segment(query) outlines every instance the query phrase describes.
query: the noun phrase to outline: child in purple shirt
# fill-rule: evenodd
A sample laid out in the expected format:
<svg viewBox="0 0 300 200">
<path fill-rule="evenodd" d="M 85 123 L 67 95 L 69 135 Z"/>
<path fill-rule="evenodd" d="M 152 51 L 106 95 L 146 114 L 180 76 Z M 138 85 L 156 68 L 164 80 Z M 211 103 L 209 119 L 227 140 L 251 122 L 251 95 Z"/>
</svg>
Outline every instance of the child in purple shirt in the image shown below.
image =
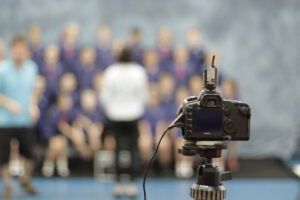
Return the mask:
<svg viewBox="0 0 300 200">
<path fill-rule="evenodd" d="M 78 24 L 70 23 L 65 27 L 61 40 L 59 47 L 60 45 L 60 58 L 64 68 L 64 71 L 69 72 L 75 72 L 76 65 L 78 58 L 79 53 L 79 49 L 77 45 L 77 41 L 79 34 L 79 28 Z"/>
<path fill-rule="evenodd" d="M 113 55 L 112 52 L 110 41 L 111 39 L 111 30 L 109 26 L 105 24 L 102 24 L 98 29 L 98 43 L 96 47 L 97 60 L 96 60 L 98 68 L 104 69 L 110 65 L 113 64 L 115 60 Z"/>
<path fill-rule="evenodd" d="M 53 97 L 59 89 L 59 81 L 64 72 L 61 64 L 59 61 L 59 49 L 57 46 L 53 45 L 49 45 L 45 50 L 44 55 L 44 61 L 40 69 L 41 69 L 41 75 L 45 76 L 46 84 L 46 90 L 45 92 L 48 97 L 50 102 L 53 101 Z"/>
<path fill-rule="evenodd" d="M 150 84 L 149 95 L 149 101 L 143 118 L 139 123 L 140 132 L 139 143 L 139 147 L 144 164 L 148 163 L 151 156 L 152 149 L 154 145 L 154 140 L 156 136 L 156 130 L 158 122 L 163 119 L 163 114 L 164 114 L 160 106 L 158 90 L 156 85 L 152 84 L 151 86 Z"/>
<path fill-rule="evenodd" d="M 82 90 L 88 88 L 93 88 L 93 81 L 94 77 L 100 69 L 99 70 L 96 66 L 95 60 L 96 62 L 96 54 L 95 50 L 91 47 L 86 47 L 82 49 L 80 55 L 80 60 L 76 69 L 76 74 L 78 82 L 79 89 Z"/>
<path fill-rule="evenodd" d="M 48 109 L 50 105 L 49 101 L 45 93 L 46 87 L 46 81 L 44 77 L 42 76 L 38 76 L 36 82 L 36 93 L 35 93 L 37 101 L 38 101 L 38 105 L 40 113 L 40 117 L 35 125 L 35 128 L 38 134 L 39 138 L 39 139 L 43 140 L 44 139 L 43 134 L 44 127 L 47 125 L 46 114 Z"/>
<path fill-rule="evenodd" d="M 44 53 L 44 47 L 42 43 L 42 31 L 40 26 L 35 24 L 36 25 L 32 25 L 29 30 L 29 48 L 31 55 L 32 60 L 36 62 L 37 65 L 39 70 L 39 74 L 41 74 L 41 67 L 43 63 Z"/>
<path fill-rule="evenodd" d="M 194 69 L 194 70 L 198 75 L 202 76 L 204 70 L 205 54 L 205 53 L 202 47 L 201 39 L 201 33 L 195 28 L 191 28 L 187 31 L 186 36 L 189 54 L 189 59 L 191 64 Z"/>
<path fill-rule="evenodd" d="M 187 86 L 188 84 L 189 79 L 191 75 L 196 73 L 191 65 L 190 66 L 189 60 L 189 56 L 188 52 L 186 48 L 181 46 L 177 46 L 174 52 L 174 57 L 173 55 L 174 60 L 172 64 L 172 69 L 171 69 L 176 81 L 177 86 Z"/>
<path fill-rule="evenodd" d="M 159 65 L 158 57 L 156 51 L 150 50 L 149 50 L 145 52 L 143 58 L 144 65 L 146 69 L 150 83 L 157 83 L 161 74 L 161 71 Z"/>
<path fill-rule="evenodd" d="M 171 44 L 172 46 L 172 37 L 170 29 L 167 27 L 161 27 L 158 33 L 158 44 L 157 51 L 159 59 L 160 64 L 159 64 L 162 71 L 165 72 L 170 72 L 170 70 L 172 62 L 172 53 L 173 55 Z"/>
<path fill-rule="evenodd" d="M 140 30 L 137 28 L 133 28 L 130 35 L 131 37 L 131 48 L 133 59 L 133 60 L 141 65 L 143 65 L 143 59 L 144 49 L 141 44 L 141 38 L 142 36 Z"/>
<path fill-rule="evenodd" d="M 72 123 L 75 117 L 75 113 L 73 109 L 73 105 L 71 96 L 66 93 L 62 93 L 58 95 L 56 104 L 50 108 L 48 113 L 46 117 L 47 122 L 43 132 L 45 138 L 49 139 L 48 148 L 42 169 L 43 175 L 47 177 L 53 176 L 55 167 L 55 163 L 56 165 L 57 171 L 60 176 L 65 177 L 69 175 L 68 161 L 67 154 L 67 141 L 66 137 L 71 137 L 73 132 Z"/>
<path fill-rule="evenodd" d="M 70 94 L 70 95 L 72 99 L 73 105 L 76 106 L 79 104 L 79 100 L 78 87 L 77 88 L 78 83 L 77 79 L 74 73 L 70 73 L 64 73 L 61 77 L 59 83 L 59 90 L 55 92 L 57 93 L 55 94 L 66 93 Z"/>
<path fill-rule="evenodd" d="M 162 118 L 157 122 L 155 139 L 156 145 L 159 140 L 163 132 L 167 127 L 172 120 L 176 117 L 176 113 L 177 109 L 176 104 L 174 100 L 175 85 L 175 81 L 171 74 L 163 74 L 160 78 L 158 83 L 158 87 L 160 100 L 160 107 L 162 114 Z M 172 152 L 173 154 L 172 146 L 173 144 L 171 135 L 167 135 L 164 139 L 165 140 L 161 143 L 161 147 L 159 150 L 159 155 L 158 159 L 160 164 L 162 168 L 169 168 L 172 160 Z"/>
<path fill-rule="evenodd" d="M 105 120 L 104 115 L 98 106 L 96 94 L 92 89 L 86 89 L 81 92 L 80 99 L 80 105 L 77 111 L 77 115 L 75 120 L 73 124 L 74 128 L 74 131 L 71 139 L 76 149 L 84 159 L 91 159 L 96 151 L 100 150 L 100 139 L 103 128 L 103 123 Z"/>
<path fill-rule="evenodd" d="M 189 80 L 189 88 L 190 94 L 194 96 L 198 96 L 201 90 L 202 90 L 204 86 L 203 84 L 203 80 L 201 76 L 196 74 L 197 75 L 192 75 Z"/>
<path fill-rule="evenodd" d="M 182 147 L 184 140 L 182 134 L 181 129 L 176 129 L 174 135 L 173 133 L 173 137 L 175 149 L 174 156 L 175 154 L 175 175 L 180 178 L 189 178 L 193 176 L 193 158 L 183 156 L 177 153 L 178 149 Z M 177 108 L 179 108 L 179 107 L 188 96 L 190 96 L 189 91 L 186 87 L 181 87 L 177 88 L 175 99 Z"/>
</svg>

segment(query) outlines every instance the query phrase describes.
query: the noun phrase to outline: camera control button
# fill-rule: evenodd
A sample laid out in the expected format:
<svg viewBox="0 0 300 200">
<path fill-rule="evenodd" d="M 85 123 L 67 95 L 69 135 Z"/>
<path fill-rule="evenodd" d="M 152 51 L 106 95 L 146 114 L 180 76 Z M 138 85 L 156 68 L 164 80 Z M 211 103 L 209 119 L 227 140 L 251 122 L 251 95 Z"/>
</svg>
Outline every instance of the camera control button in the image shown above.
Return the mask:
<svg viewBox="0 0 300 200">
<path fill-rule="evenodd" d="M 237 125 L 234 121 L 229 119 L 230 120 L 226 120 L 224 123 L 224 128 L 225 132 L 231 134 L 235 133 L 237 129 Z"/>
<path fill-rule="evenodd" d="M 188 101 L 193 101 L 197 99 L 197 97 L 195 96 L 190 96 L 192 97 L 188 97 L 187 100 Z"/>
<path fill-rule="evenodd" d="M 251 114 L 250 109 L 248 106 L 240 106 L 239 108 L 239 112 L 243 115 L 249 118 Z"/>
<path fill-rule="evenodd" d="M 230 110 L 228 108 L 224 108 L 223 111 L 225 116 L 229 116 L 230 114 Z"/>
</svg>

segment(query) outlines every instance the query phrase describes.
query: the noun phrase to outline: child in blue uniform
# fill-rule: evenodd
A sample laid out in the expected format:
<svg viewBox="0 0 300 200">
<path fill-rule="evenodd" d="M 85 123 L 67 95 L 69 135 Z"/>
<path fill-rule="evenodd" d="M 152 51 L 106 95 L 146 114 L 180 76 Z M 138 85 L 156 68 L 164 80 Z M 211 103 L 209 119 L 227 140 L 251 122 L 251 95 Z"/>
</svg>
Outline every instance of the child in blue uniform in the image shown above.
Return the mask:
<svg viewBox="0 0 300 200">
<path fill-rule="evenodd" d="M 160 108 L 162 113 L 162 117 L 157 123 L 156 133 L 155 138 L 156 143 L 158 142 L 163 132 L 171 122 L 175 119 L 176 115 L 177 108 L 176 103 L 174 100 L 175 87 L 175 81 L 171 74 L 163 74 L 160 78 L 158 85 L 159 90 L 160 104 Z M 173 151 L 172 146 L 173 144 L 171 135 L 167 135 L 162 142 L 159 151 L 159 162 L 162 168 L 169 168 L 172 160 L 172 155 Z"/>
<path fill-rule="evenodd" d="M 69 175 L 68 161 L 67 154 L 67 141 L 66 137 L 71 137 L 73 131 L 72 123 L 76 115 L 73 109 L 73 105 L 71 96 L 67 93 L 62 93 L 58 95 L 56 104 L 50 108 L 48 113 L 46 117 L 47 122 L 44 127 L 43 133 L 45 138 L 49 140 L 48 148 L 42 170 L 43 175 L 47 177 L 53 176 L 55 167 L 55 161 L 57 170 L 59 176 L 65 177 Z"/>
<path fill-rule="evenodd" d="M 161 27 L 158 33 L 158 44 L 157 51 L 159 59 L 160 65 L 161 70 L 165 72 L 170 72 L 171 65 L 172 63 L 172 53 L 173 55 L 172 48 L 172 35 L 170 29 L 167 27 Z"/>
<path fill-rule="evenodd" d="M 48 97 L 47 97 L 45 92 L 46 90 L 46 81 L 44 77 L 43 76 L 39 76 L 37 77 L 36 86 L 36 91 L 35 95 L 38 102 L 38 105 L 40 113 L 40 117 L 35 126 L 37 132 L 39 137 L 39 139 L 43 139 L 43 134 L 42 132 L 46 122 L 45 117 L 48 109 L 50 105 Z"/>
<path fill-rule="evenodd" d="M 79 102 L 78 86 L 77 88 L 78 83 L 77 79 L 74 73 L 64 73 L 61 77 L 59 83 L 59 90 L 55 92 L 57 93 L 55 94 L 66 93 L 70 94 L 74 106 L 77 106 Z"/>
<path fill-rule="evenodd" d="M 154 141 L 156 134 L 156 130 L 158 122 L 163 119 L 163 111 L 160 107 L 160 104 L 158 90 L 156 85 L 152 84 L 151 86 L 150 84 L 149 95 L 149 100 L 145 113 L 144 118 L 140 121 L 139 125 L 140 131 L 139 143 L 139 147 L 144 164 L 148 163 L 151 156 L 153 145 L 154 147 Z"/>
<path fill-rule="evenodd" d="M 69 23 L 65 28 L 61 40 L 62 38 L 60 45 L 60 59 L 64 68 L 64 71 L 69 72 L 75 72 L 76 64 L 78 60 L 79 50 L 78 46 L 77 45 L 77 41 L 79 34 L 79 27 L 78 25 L 73 23 Z"/>
<path fill-rule="evenodd" d="M 45 77 L 46 85 L 45 94 L 47 97 L 50 103 L 53 103 L 55 94 L 59 89 L 59 81 L 64 72 L 63 68 L 60 62 L 59 61 L 59 48 L 55 45 L 50 45 L 45 49 L 44 56 L 44 61 L 40 69 L 41 71 L 41 75 Z"/>
<path fill-rule="evenodd" d="M 159 62 L 158 57 L 156 51 L 150 50 L 149 50 L 145 52 L 143 58 L 144 65 L 146 69 L 148 76 L 150 84 L 151 83 L 157 83 L 161 74 L 161 70 L 159 66 Z"/>
<path fill-rule="evenodd" d="M 41 68 L 43 63 L 44 53 L 44 47 L 42 43 L 42 31 L 40 26 L 35 24 L 36 25 L 32 25 L 29 30 L 29 47 L 31 55 L 32 60 L 36 62 L 37 65 L 39 70 L 39 74 L 41 74 Z"/>
<path fill-rule="evenodd" d="M 195 71 L 198 75 L 202 76 L 204 70 L 205 54 L 202 45 L 201 41 L 202 43 L 201 33 L 195 28 L 191 28 L 187 31 L 186 36 L 189 54 L 190 62 Z"/>
<path fill-rule="evenodd" d="M 131 32 L 131 48 L 133 59 L 136 62 L 142 65 L 143 65 L 143 60 L 144 48 L 142 47 L 141 40 L 141 33 L 139 29 L 137 28 L 133 28 Z"/>
<path fill-rule="evenodd" d="M 119 38 L 115 38 L 113 42 L 111 52 L 112 50 L 113 59 L 112 63 L 115 63 L 118 59 L 121 53 L 125 46 L 125 41 Z"/>
<path fill-rule="evenodd" d="M 192 75 L 189 80 L 189 90 L 190 94 L 194 96 L 198 96 L 200 92 L 203 88 L 204 84 L 203 86 L 203 80 L 201 76 L 199 75 Z"/>
<path fill-rule="evenodd" d="M 82 90 L 88 88 L 93 88 L 93 81 L 94 77 L 100 69 L 99 70 L 96 66 L 95 60 L 96 62 L 96 54 L 95 50 L 91 47 L 86 47 L 82 49 L 80 55 L 80 60 L 76 69 L 76 74 L 78 82 L 79 89 Z"/>
<path fill-rule="evenodd" d="M 70 138 L 72 141 L 76 149 L 84 159 L 91 159 L 96 151 L 100 150 L 100 139 L 103 128 L 103 123 L 105 119 L 104 115 L 98 106 L 96 94 L 92 89 L 86 89 L 81 92 L 80 99 L 80 105 L 78 109 L 77 108 L 77 113 L 76 118 L 73 124 L 74 130 Z"/>
<path fill-rule="evenodd" d="M 97 59 L 97 66 L 102 69 L 104 69 L 110 65 L 114 63 L 115 60 L 114 57 L 112 53 L 111 42 L 111 30 L 109 26 L 105 24 L 104 24 L 100 26 L 98 30 L 98 43 L 96 47 Z"/>
<path fill-rule="evenodd" d="M 182 147 L 184 139 L 183 138 L 182 133 L 180 129 L 175 129 L 175 134 L 173 134 L 174 143 L 175 167 L 175 175 L 180 178 L 189 178 L 193 176 L 193 158 L 189 157 L 183 156 L 180 154 L 178 154 L 178 149 Z M 186 87 L 179 87 L 177 89 L 175 98 L 177 107 L 178 109 L 180 106 L 187 97 L 190 96 L 189 91 Z"/>
<path fill-rule="evenodd" d="M 176 81 L 177 86 L 187 86 L 191 75 L 196 73 L 191 65 L 190 66 L 189 60 L 189 56 L 188 52 L 186 48 L 181 46 L 179 46 L 175 49 L 173 58 L 174 60 L 172 64 L 172 69 L 171 69 Z"/>
</svg>

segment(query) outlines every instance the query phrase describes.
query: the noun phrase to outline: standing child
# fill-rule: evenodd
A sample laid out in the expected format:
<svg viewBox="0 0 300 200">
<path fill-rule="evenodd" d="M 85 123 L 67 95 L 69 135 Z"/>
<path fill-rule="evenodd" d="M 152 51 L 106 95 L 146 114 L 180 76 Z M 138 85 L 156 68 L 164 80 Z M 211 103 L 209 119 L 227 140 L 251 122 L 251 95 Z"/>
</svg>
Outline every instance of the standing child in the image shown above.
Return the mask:
<svg viewBox="0 0 300 200">
<path fill-rule="evenodd" d="M 159 89 L 160 104 L 160 108 L 163 114 L 162 113 L 162 117 L 157 123 L 156 134 L 155 138 L 156 144 L 157 144 L 163 132 L 168 126 L 175 118 L 176 116 L 177 106 L 175 100 L 174 102 L 175 85 L 175 81 L 171 74 L 164 74 L 160 77 L 158 85 Z M 161 143 L 161 145 L 159 149 L 159 155 L 158 160 L 160 165 L 163 169 L 167 169 L 170 168 L 172 160 L 173 151 L 172 147 L 173 145 L 173 141 L 171 135 L 167 135 Z"/>
<path fill-rule="evenodd" d="M 149 100 L 145 113 L 144 117 L 139 124 L 140 133 L 139 142 L 139 147 L 144 164 L 148 164 L 153 149 L 156 132 L 157 124 L 159 121 L 163 119 L 163 113 L 161 108 L 160 110 L 160 106 L 158 90 L 156 85 L 152 84 L 151 86 L 150 84 L 149 95 Z"/>
<path fill-rule="evenodd" d="M 137 28 L 135 28 L 131 30 L 130 38 L 131 40 L 131 44 L 130 48 L 131 48 L 134 61 L 142 65 L 143 65 L 143 59 L 144 49 L 142 45 L 142 36 L 141 31 Z"/>
<path fill-rule="evenodd" d="M 73 23 L 68 23 L 63 32 L 62 37 L 60 43 L 60 59 L 64 68 L 65 71 L 70 72 L 75 72 L 76 65 L 79 53 L 79 49 L 77 45 L 77 41 L 80 31 L 79 27 L 77 24 Z"/>
<path fill-rule="evenodd" d="M 98 38 L 98 42 L 96 47 L 97 57 L 97 66 L 98 66 L 102 69 L 104 69 L 110 65 L 114 63 L 114 58 L 112 54 L 111 43 L 111 29 L 108 25 L 104 24 L 103 24 L 98 28 L 98 32 L 97 34 Z"/>
<path fill-rule="evenodd" d="M 63 68 L 60 62 L 59 61 L 59 48 L 55 45 L 49 45 L 45 50 L 44 57 L 44 61 L 40 69 L 41 75 L 45 77 L 46 83 L 46 90 L 45 92 L 50 102 L 53 102 L 54 99 L 53 99 L 56 93 L 59 89 L 59 81 L 63 73 L 64 73 Z"/>
<path fill-rule="evenodd" d="M 161 70 L 160 70 L 158 57 L 157 52 L 152 50 L 149 50 L 145 52 L 143 58 L 144 65 L 146 68 L 147 73 L 149 78 L 150 83 L 157 83 L 161 74 Z"/>
<path fill-rule="evenodd" d="M 174 57 L 173 55 L 174 60 L 172 64 L 172 69 L 171 69 L 176 81 L 177 86 L 187 86 L 188 84 L 189 79 L 191 75 L 196 73 L 192 67 L 189 62 L 189 56 L 188 52 L 186 48 L 181 46 L 177 46 L 174 52 Z"/>
<path fill-rule="evenodd" d="M 190 62 L 194 70 L 198 74 L 202 76 L 204 69 L 205 55 L 202 44 L 202 39 L 200 31 L 196 28 L 191 28 L 187 30 L 186 37 L 188 49 L 189 54 Z"/>
<path fill-rule="evenodd" d="M 159 64 L 161 69 L 165 72 L 169 72 L 172 62 L 172 53 L 173 55 L 172 48 L 172 34 L 169 28 L 167 27 L 161 27 L 158 33 L 158 44 L 157 51 L 159 59 L 160 64 Z"/>
<path fill-rule="evenodd" d="M 31 55 L 32 60 L 35 61 L 39 69 L 40 69 L 42 64 L 43 64 L 44 52 L 44 48 L 42 40 L 42 30 L 40 26 L 36 24 L 35 24 L 31 26 L 29 30 L 29 47 Z M 40 70 L 39 72 L 41 72 Z"/>
<path fill-rule="evenodd" d="M 175 175 L 180 178 L 189 178 L 193 176 L 193 161 L 192 157 L 187 157 L 182 155 L 178 153 L 178 149 L 182 148 L 184 140 L 182 135 L 181 130 L 177 129 L 175 134 L 174 135 L 174 141 L 175 145 L 174 145 L 175 165 Z M 177 89 L 175 98 L 178 109 L 185 99 L 189 96 L 189 92 L 187 88 L 185 87 L 179 87 Z"/>
<path fill-rule="evenodd" d="M 91 47 L 86 47 L 82 49 L 80 53 L 80 60 L 78 65 L 76 69 L 76 74 L 78 82 L 79 89 L 81 90 L 94 87 L 93 86 L 93 81 L 94 77 L 100 69 L 99 70 L 96 66 L 95 60 L 96 62 L 96 54 L 95 50 Z"/>
</svg>

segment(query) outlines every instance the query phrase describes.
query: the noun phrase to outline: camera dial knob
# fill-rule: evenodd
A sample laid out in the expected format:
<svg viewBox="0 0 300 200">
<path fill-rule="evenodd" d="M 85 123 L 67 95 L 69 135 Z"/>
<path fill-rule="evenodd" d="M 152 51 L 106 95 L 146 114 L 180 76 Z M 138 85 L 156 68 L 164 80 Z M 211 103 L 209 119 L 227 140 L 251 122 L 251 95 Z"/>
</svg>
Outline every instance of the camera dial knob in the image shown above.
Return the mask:
<svg viewBox="0 0 300 200">
<path fill-rule="evenodd" d="M 237 125 L 233 120 L 227 119 L 224 123 L 224 128 L 225 132 L 231 134 L 235 133 L 237 129 Z"/>
<path fill-rule="evenodd" d="M 239 106 L 238 108 L 240 113 L 248 118 L 250 118 L 251 114 L 250 108 L 247 106 Z"/>
</svg>

